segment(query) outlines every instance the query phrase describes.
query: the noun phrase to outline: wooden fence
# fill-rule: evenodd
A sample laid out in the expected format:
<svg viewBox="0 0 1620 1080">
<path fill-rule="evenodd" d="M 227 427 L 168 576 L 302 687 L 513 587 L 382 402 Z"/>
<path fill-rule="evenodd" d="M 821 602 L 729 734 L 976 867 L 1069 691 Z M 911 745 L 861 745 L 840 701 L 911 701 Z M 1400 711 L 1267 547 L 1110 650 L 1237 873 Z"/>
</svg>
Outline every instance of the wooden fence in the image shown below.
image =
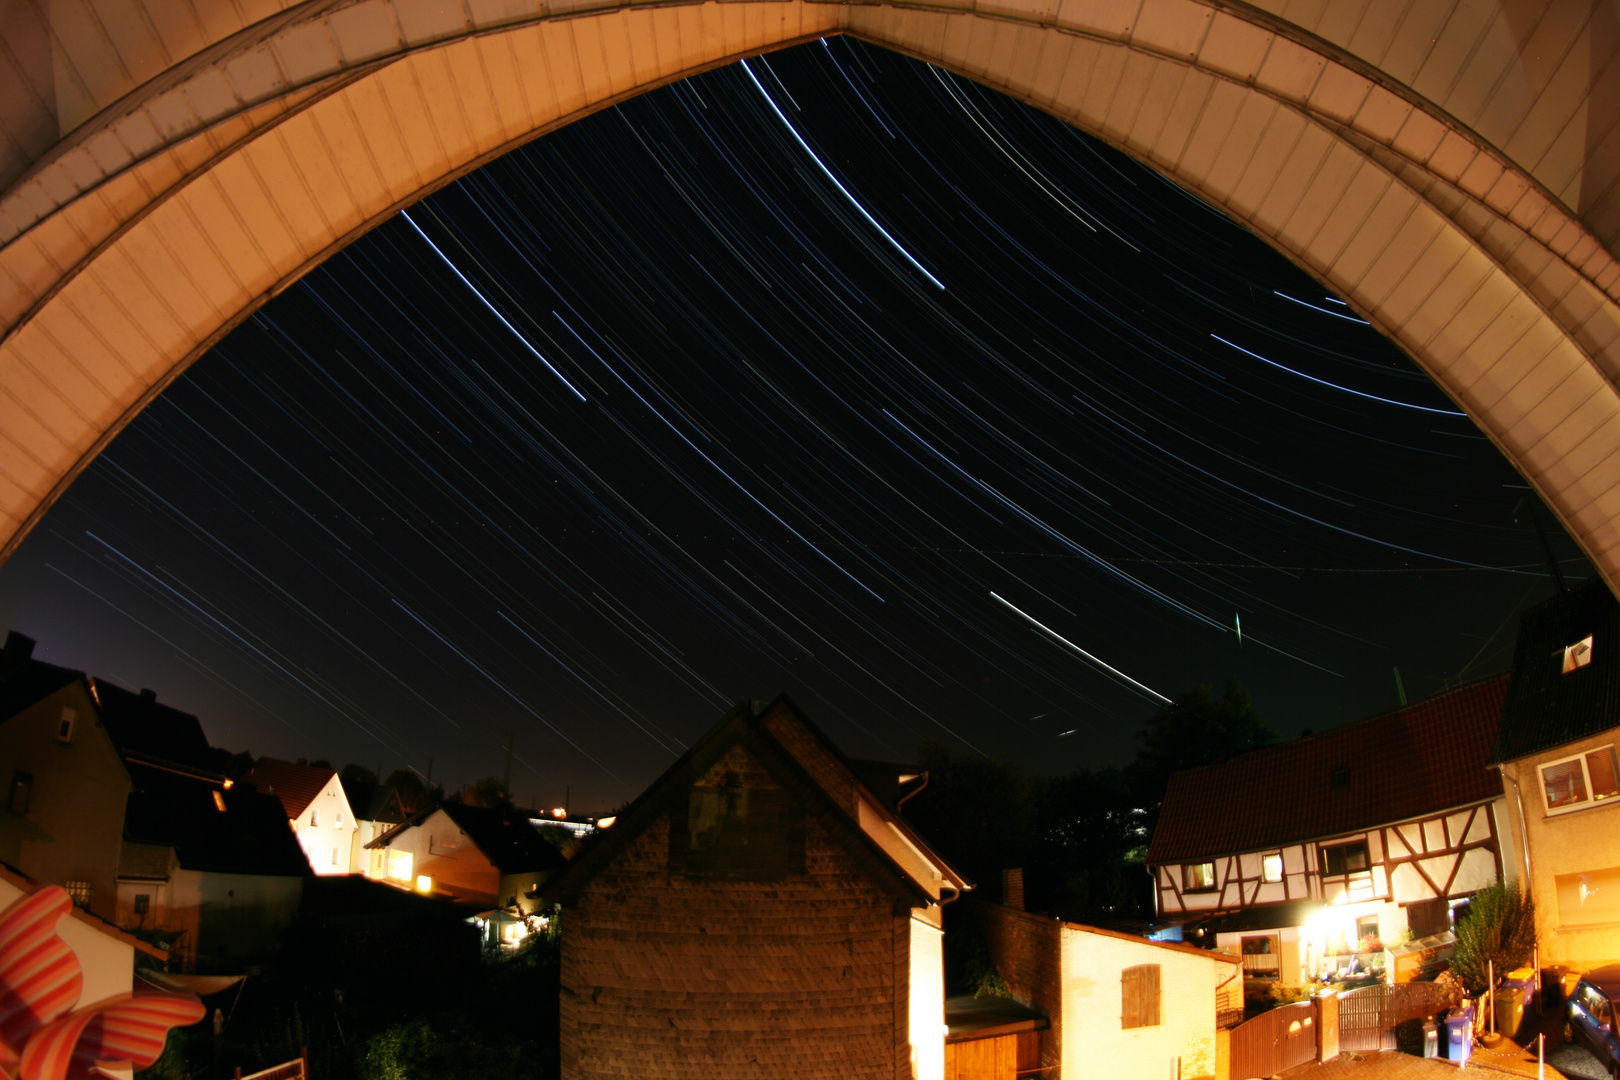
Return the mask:
<svg viewBox="0 0 1620 1080">
<path fill-rule="evenodd" d="M 301 1053 L 300 1057 L 244 1076 L 240 1068 L 234 1070 L 235 1080 L 308 1080 L 307 1053 Z"/>
<path fill-rule="evenodd" d="M 1234 1028 L 1231 1034 L 1231 1077 L 1269 1076 L 1317 1059 L 1316 1006 L 1311 1002 L 1301 1002 L 1268 1011 Z"/>
</svg>

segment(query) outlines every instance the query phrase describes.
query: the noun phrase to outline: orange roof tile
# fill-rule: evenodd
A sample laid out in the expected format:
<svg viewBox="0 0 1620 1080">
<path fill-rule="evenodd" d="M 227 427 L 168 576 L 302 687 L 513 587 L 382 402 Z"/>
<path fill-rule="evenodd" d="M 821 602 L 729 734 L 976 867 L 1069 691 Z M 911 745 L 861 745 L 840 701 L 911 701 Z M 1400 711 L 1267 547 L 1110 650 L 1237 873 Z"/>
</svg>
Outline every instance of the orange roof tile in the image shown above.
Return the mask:
<svg viewBox="0 0 1620 1080">
<path fill-rule="evenodd" d="M 1146 861 L 1155 865 L 1255 850 L 1284 844 L 1339 836 L 1502 796 L 1501 779 L 1487 766 L 1509 684 L 1505 674 L 1445 692 L 1394 711 L 1311 736 L 1256 750 L 1218 765 L 1176 773 L 1171 778 Z"/>
</svg>

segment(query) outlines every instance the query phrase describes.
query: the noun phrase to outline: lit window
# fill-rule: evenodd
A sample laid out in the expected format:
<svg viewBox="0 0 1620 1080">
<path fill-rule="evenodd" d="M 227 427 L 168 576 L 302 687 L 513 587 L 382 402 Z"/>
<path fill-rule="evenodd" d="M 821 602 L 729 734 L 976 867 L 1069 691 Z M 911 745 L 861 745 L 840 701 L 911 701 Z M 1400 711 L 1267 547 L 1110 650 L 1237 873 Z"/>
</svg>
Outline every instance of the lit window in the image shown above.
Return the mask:
<svg viewBox="0 0 1620 1080">
<path fill-rule="evenodd" d="M 335 816 L 334 827 L 337 828 L 342 828 L 344 817 L 342 811 L 337 811 Z"/>
<path fill-rule="evenodd" d="M 402 882 L 409 883 L 413 877 L 413 854 L 408 851 L 389 849 L 387 853 L 386 870 L 386 876 L 391 879 Z"/>
<path fill-rule="evenodd" d="M 1561 674 L 1567 674 L 1590 664 L 1591 660 L 1593 640 L 1592 636 L 1588 635 L 1580 641 L 1565 648 L 1561 670 Z"/>
<path fill-rule="evenodd" d="M 528 930 L 524 922 L 511 922 L 504 925 L 501 932 L 502 939 L 508 943 L 517 943 L 527 936 Z"/>
<path fill-rule="evenodd" d="M 415 880 L 415 886 L 418 891 L 424 893 L 431 893 L 433 888 L 433 878 L 429 875 L 418 875 Z"/>
<path fill-rule="evenodd" d="M 71 741 L 76 718 L 76 710 L 69 708 L 63 708 L 59 716 L 58 727 L 56 738 L 65 743 Z"/>
<path fill-rule="evenodd" d="M 83 881 L 70 881 L 64 882 L 64 888 L 75 906 L 88 910 L 90 905 L 91 889 L 91 883 Z"/>
<path fill-rule="evenodd" d="M 144 915 L 149 913 L 150 905 L 150 894 L 136 894 L 134 897 L 133 910 L 136 915 Z"/>
<path fill-rule="evenodd" d="M 1283 881 L 1283 859 L 1280 852 L 1262 856 L 1262 878 L 1264 882 L 1274 883 Z"/>
<path fill-rule="evenodd" d="M 1587 808 L 1620 794 L 1620 774 L 1613 746 L 1605 746 L 1584 754 L 1552 762 L 1540 768 L 1546 805 L 1549 815 Z"/>
<path fill-rule="evenodd" d="M 213 800 L 217 810 L 220 812 L 226 812 L 226 806 L 221 791 L 216 790 L 212 792 Z"/>
<path fill-rule="evenodd" d="M 33 778 L 31 774 L 23 771 L 16 771 L 13 775 L 8 798 L 8 806 L 14 812 L 20 814 L 26 814 L 30 806 Z"/>
<path fill-rule="evenodd" d="M 1370 867 L 1366 842 L 1352 843 L 1320 848 L 1321 873 L 1325 877 L 1341 877 L 1353 873 L 1365 871 Z"/>
<path fill-rule="evenodd" d="M 1214 890 L 1215 886 L 1214 862 L 1206 862 L 1197 864 L 1189 864 L 1184 868 L 1185 874 L 1184 891 L 1190 892 Z"/>
</svg>

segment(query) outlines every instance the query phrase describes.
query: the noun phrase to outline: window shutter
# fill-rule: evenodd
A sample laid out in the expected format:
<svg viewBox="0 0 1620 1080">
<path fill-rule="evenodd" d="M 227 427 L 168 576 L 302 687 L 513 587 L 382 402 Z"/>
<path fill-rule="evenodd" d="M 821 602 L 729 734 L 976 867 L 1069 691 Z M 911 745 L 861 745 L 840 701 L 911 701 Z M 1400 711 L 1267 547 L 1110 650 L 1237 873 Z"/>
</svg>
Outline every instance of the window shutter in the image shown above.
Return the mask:
<svg viewBox="0 0 1620 1080">
<path fill-rule="evenodd" d="M 1121 976 L 1122 998 L 1121 1029 L 1160 1025 L 1160 966 L 1155 964 L 1134 966 L 1124 969 Z"/>
</svg>

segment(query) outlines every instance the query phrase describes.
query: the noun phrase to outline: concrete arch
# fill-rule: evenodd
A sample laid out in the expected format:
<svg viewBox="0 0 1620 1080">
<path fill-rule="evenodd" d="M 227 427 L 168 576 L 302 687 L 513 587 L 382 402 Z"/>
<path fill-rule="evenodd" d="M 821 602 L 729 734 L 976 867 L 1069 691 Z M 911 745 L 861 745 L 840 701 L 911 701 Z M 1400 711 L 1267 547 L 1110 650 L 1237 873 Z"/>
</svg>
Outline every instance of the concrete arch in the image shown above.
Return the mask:
<svg viewBox="0 0 1620 1080">
<path fill-rule="evenodd" d="M 965 74 L 1101 136 L 1225 209 L 1350 302 L 1422 365 L 1530 479 L 1615 588 L 1620 581 L 1620 128 L 1620 6 L 1609 0 L 1234 3 L 1230 0 L 952 0 L 923 4 L 742 0 L 589 7 L 567 0 L 143 0 L 13 0 L 0 56 L 0 504 L 0 557 L 6 556 L 98 450 L 196 357 L 260 304 L 397 209 L 514 146 L 634 94 L 746 55 L 844 32 Z"/>
</svg>

